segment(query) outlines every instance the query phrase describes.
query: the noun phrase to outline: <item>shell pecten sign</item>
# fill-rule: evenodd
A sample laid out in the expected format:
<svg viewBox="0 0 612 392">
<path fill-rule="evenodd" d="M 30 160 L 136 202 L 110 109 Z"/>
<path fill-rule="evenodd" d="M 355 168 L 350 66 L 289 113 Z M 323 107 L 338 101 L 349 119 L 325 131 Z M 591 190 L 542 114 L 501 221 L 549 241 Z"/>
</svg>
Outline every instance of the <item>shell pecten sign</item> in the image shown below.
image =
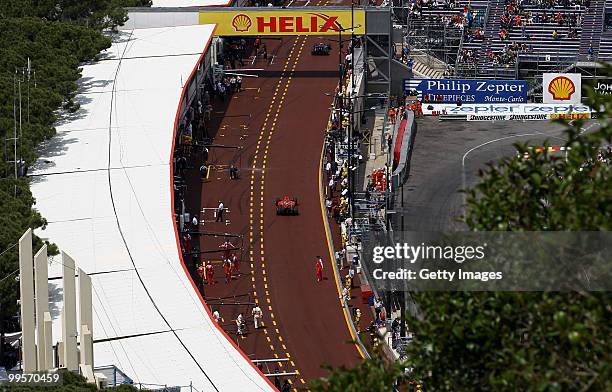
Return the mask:
<svg viewBox="0 0 612 392">
<path fill-rule="evenodd" d="M 543 76 L 543 103 L 581 103 L 581 74 L 573 73 L 565 73 L 561 74 L 553 73 L 545 73 Z"/>
<path fill-rule="evenodd" d="M 252 21 L 250 17 L 245 14 L 241 13 L 236 15 L 235 15 L 232 20 L 232 25 L 235 31 L 238 32 L 248 32 L 252 25 Z"/>
<path fill-rule="evenodd" d="M 350 34 L 352 25 L 356 35 L 365 35 L 365 12 L 362 8 L 354 10 L 354 20 L 351 24 L 351 10 L 336 10 L 325 8 L 319 10 L 309 9 L 308 11 L 292 10 L 280 10 L 276 9 L 257 11 L 252 11 L 245 9 L 234 11 L 203 11 L 199 13 L 199 24 L 216 24 L 215 36 L 267 36 L 294 35 L 337 35 L 340 30 L 344 34 Z"/>
<path fill-rule="evenodd" d="M 571 96 L 576 90 L 575 86 L 571 79 L 563 76 L 560 76 L 555 78 L 549 83 L 548 90 L 552 95 L 553 99 L 564 100 L 570 100 Z"/>
</svg>

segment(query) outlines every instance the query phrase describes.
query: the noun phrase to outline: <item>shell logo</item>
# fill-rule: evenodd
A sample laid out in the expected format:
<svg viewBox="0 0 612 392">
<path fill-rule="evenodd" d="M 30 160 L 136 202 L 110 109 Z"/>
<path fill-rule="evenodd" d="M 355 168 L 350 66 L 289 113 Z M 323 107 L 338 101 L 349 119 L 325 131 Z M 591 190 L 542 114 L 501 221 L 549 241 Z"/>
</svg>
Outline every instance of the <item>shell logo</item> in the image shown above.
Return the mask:
<svg viewBox="0 0 612 392">
<path fill-rule="evenodd" d="M 250 17 L 248 15 L 242 14 L 236 14 L 232 20 L 232 25 L 234 28 L 236 32 L 245 32 L 249 31 L 250 27 L 252 26 L 252 22 Z"/>
<path fill-rule="evenodd" d="M 548 88 L 548 92 L 552 94 L 554 100 L 569 100 L 574 92 L 576 91 L 574 83 L 572 80 L 564 76 L 560 76 L 553 79 L 549 84 Z"/>
</svg>

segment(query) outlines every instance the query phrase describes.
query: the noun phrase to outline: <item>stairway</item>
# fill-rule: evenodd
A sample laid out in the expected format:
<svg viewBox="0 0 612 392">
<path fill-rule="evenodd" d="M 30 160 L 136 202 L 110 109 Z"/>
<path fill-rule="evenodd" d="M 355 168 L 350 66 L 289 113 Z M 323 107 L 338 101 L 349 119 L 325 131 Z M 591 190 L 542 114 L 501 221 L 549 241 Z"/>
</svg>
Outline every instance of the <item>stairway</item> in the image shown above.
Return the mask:
<svg viewBox="0 0 612 392">
<path fill-rule="evenodd" d="M 491 48 L 495 51 L 498 47 L 494 47 L 494 43 L 501 43 L 498 35 L 501 27 L 501 16 L 504 14 L 505 4 L 504 0 L 492 0 L 489 4 L 488 16 L 484 32 L 484 41 L 480 49 L 476 54 L 476 58 L 478 73 L 484 75 L 496 78 L 513 78 L 515 73 L 513 64 L 506 66 L 503 65 L 497 66 L 492 65 L 485 55 Z"/>
<path fill-rule="evenodd" d="M 417 57 L 414 60 L 412 71 L 418 76 L 425 78 L 434 79 L 438 79 L 443 77 L 443 73 L 438 70 L 431 67 Z"/>
<path fill-rule="evenodd" d="M 593 51 L 592 61 L 598 58 L 601 39 L 601 35 L 603 31 L 603 18 L 606 0 L 591 0 L 590 7 L 584 14 L 583 19 L 582 30 L 580 40 L 580 50 L 579 54 L 581 59 L 587 59 L 589 47 L 592 47 Z"/>
</svg>

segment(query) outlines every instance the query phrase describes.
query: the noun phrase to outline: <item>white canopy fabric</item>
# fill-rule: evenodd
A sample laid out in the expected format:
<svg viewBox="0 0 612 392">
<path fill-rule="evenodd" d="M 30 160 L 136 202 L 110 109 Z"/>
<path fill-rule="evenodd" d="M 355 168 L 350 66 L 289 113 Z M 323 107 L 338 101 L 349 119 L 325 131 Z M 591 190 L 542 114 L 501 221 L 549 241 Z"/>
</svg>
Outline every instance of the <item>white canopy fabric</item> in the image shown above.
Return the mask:
<svg viewBox="0 0 612 392">
<path fill-rule="evenodd" d="M 152 7 L 223 7 L 231 5 L 234 0 L 152 0 Z"/>
<path fill-rule="evenodd" d="M 91 275 L 93 284 L 94 338 L 94 366 L 116 365 L 137 383 L 176 386 L 192 386 L 199 391 L 274 391 L 273 387 L 215 324 L 190 281 L 180 260 L 171 202 L 170 165 L 175 119 L 184 86 L 212 37 L 214 25 L 142 29 L 121 33 L 99 62 L 84 65 L 77 99 L 81 109 L 57 122 L 57 136 L 43 146 L 40 158 L 32 171 L 32 191 L 37 201 L 36 207 L 49 222 L 46 230 L 38 230 L 37 234 L 53 242 L 75 259 L 77 266 Z M 55 257 L 49 268 L 51 307 L 56 341 L 61 337 L 59 315 L 61 304 L 61 258 Z"/>
</svg>

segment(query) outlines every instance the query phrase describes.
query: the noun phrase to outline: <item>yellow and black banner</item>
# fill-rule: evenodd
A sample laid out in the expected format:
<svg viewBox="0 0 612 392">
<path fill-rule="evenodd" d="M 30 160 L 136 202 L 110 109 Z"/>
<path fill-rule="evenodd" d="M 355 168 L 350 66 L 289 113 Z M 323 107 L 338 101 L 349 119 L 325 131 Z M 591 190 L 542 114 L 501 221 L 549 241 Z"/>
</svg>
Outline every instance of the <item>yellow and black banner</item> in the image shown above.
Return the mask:
<svg viewBox="0 0 612 392">
<path fill-rule="evenodd" d="M 214 34 L 221 36 L 269 36 L 292 35 L 337 35 L 339 31 L 343 34 L 350 34 L 353 27 L 355 35 L 365 35 L 365 13 L 363 9 L 354 10 L 353 21 L 350 10 L 337 10 L 322 8 L 318 10 L 311 9 L 304 11 L 287 9 L 281 10 L 257 11 L 246 10 L 224 11 L 208 11 L 199 13 L 199 24 L 218 24 Z"/>
</svg>

